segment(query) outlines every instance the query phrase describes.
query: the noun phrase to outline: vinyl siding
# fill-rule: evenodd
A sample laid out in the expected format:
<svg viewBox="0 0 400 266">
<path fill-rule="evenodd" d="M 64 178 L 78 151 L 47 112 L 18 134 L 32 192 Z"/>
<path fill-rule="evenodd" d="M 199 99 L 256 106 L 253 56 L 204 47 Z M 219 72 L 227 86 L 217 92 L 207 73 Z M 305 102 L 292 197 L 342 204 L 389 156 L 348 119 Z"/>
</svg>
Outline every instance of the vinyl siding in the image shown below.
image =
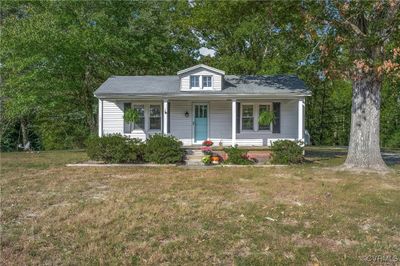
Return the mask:
<svg viewBox="0 0 400 266">
<path fill-rule="evenodd" d="M 181 88 L 182 91 L 189 91 L 191 90 L 190 85 L 190 76 L 193 75 L 208 76 L 212 76 L 213 90 L 221 90 L 222 86 L 222 75 L 205 69 L 204 68 L 201 68 L 185 73 L 180 76 Z"/>
<path fill-rule="evenodd" d="M 182 141 L 184 145 L 191 145 L 192 143 L 192 102 L 188 101 L 171 101 L 170 104 L 170 134 L 176 137 Z M 189 113 L 189 117 L 186 119 L 185 115 L 186 110 Z"/>
<path fill-rule="evenodd" d="M 209 125 L 209 137 L 217 146 L 221 141 L 223 145 L 231 145 L 232 129 L 231 131 L 232 121 L 232 108 L 231 110 L 232 103 L 229 101 L 211 101 L 209 104 L 209 112 L 210 116 Z"/>
<path fill-rule="evenodd" d="M 281 139 L 297 139 L 298 129 L 298 100 L 281 100 L 281 133 L 278 134 L 271 131 L 242 131 L 236 135 L 238 146 L 261 146 L 270 145 L 274 140 Z M 217 146 L 221 141 L 224 146 L 231 146 L 231 136 L 232 114 L 230 101 L 208 101 L 209 109 L 209 137 Z M 182 141 L 184 145 L 192 145 L 193 131 L 193 101 L 176 101 L 170 101 L 170 134 L 176 137 Z M 103 130 L 104 134 L 114 134 L 116 133 L 123 134 L 123 102 L 116 102 L 103 100 Z M 139 138 L 145 140 L 147 136 L 144 131 L 125 135 L 132 137 Z M 263 101 L 252 101 L 252 103 L 272 103 L 272 99 Z M 249 103 L 249 101 L 239 101 L 243 104 Z M 189 117 L 185 117 L 185 112 L 189 112 Z M 140 101 L 132 101 L 140 105 Z"/>
<path fill-rule="evenodd" d="M 121 102 L 108 101 L 104 100 L 103 103 L 103 134 L 123 134 L 123 103 Z"/>
<path fill-rule="evenodd" d="M 237 144 L 245 146 L 269 146 L 271 141 L 278 139 L 297 139 L 298 125 L 297 117 L 298 118 L 297 112 L 298 100 L 286 100 L 281 102 L 281 133 L 272 133 L 272 131 L 241 131 L 237 136 Z M 242 101 L 241 104 L 246 104 L 246 101 Z M 257 103 L 262 103 L 261 101 L 257 101 Z M 255 103 L 254 101 L 251 103 Z M 257 121 L 254 122 L 257 123 Z"/>
</svg>

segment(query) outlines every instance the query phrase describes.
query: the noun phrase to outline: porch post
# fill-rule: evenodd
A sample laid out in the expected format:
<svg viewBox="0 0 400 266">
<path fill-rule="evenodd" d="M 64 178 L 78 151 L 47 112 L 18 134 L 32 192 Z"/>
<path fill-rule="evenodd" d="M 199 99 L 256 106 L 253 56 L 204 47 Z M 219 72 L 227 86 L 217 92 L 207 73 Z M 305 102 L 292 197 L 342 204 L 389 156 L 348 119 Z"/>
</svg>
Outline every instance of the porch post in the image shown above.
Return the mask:
<svg viewBox="0 0 400 266">
<path fill-rule="evenodd" d="M 304 109 L 304 99 L 299 99 L 298 102 L 298 140 L 300 141 L 304 141 L 304 115 L 303 117 Z"/>
<path fill-rule="evenodd" d="M 232 145 L 233 147 L 236 143 L 236 126 L 237 128 L 236 121 L 236 116 L 237 108 L 236 99 L 232 99 Z"/>
<path fill-rule="evenodd" d="M 98 105 L 98 136 L 101 137 L 103 136 L 103 101 L 100 99 L 99 98 Z"/>
<path fill-rule="evenodd" d="M 163 99 L 163 134 L 166 135 L 168 134 L 168 114 L 169 116 L 168 111 L 168 99 Z"/>
</svg>

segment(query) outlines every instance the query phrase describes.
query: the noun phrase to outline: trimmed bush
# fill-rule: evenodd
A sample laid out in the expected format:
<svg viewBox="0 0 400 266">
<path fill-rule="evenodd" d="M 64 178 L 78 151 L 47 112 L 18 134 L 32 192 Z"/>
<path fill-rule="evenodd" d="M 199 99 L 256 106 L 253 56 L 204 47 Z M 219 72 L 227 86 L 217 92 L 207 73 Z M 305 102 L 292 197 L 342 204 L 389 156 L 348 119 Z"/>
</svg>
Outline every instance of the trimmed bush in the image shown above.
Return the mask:
<svg viewBox="0 0 400 266">
<path fill-rule="evenodd" d="M 182 144 L 179 140 L 172 136 L 166 136 L 159 134 L 155 134 L 150 136 L 146 143 L 144 150 L 144 157 L 145 161 L 160 164 L 164 164 L 175 163 L 183 161 L 185 153 L 184 149 L 182 148 Z"/>
<path fill-rule="evenodd" d="M 109 135 L 101 137 L 93 136 L 89 137 L 86 142 L 87 149 L 86 150 L 88 155 L 90 159 L 98 161 L 103 161 L 107 163 L 133 163 L 137 162 L 142 161 L 143 157 L 143 144 L 140 140 L 136 139 L 130 139 L 118 134 L 113 135 Z"/>
<path fill-rule="evenodd" d="M 271 148 L 273 153 L 271 163 L 276 164 L 295 164 L 302 163 L 304 160 L 303 151 L 303 147 L 301 146 L 301 142 L 286 140 L 284 140 L 274 141 Z"/>
<path fill-rule="evenodd" d="M 242 150 L 237 147 L 237 144 L 236 146 L 228 148 L 225 148 L 224 150 L 227 154 L 228 155 L 228 159 L 226 160 L 225 161 L 226 164 L 230 164 L 245 165 L 253 164 L 254 162 L 248 159 L 247 152 L 246 150 Z"/>
</svg>

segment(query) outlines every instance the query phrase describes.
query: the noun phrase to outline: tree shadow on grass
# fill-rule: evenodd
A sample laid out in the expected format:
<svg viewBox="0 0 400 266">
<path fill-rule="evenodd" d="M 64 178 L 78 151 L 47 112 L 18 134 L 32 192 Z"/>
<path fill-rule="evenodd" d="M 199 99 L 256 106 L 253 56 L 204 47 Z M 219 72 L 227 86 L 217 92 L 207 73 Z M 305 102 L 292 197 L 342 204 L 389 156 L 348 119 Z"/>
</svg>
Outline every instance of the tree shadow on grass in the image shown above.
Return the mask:
<svg viewBox="0 0 400 266">
<path fill-rule="evenodd" d="M 319 163 L 328 164 L 332 165 L 339 164 L 345 160 L 347 154 L 347 150 L 343 149 L 317 149 L 314 148 L 310 149 L 306 149 L 305 156 L 306 162 L 311 163 Z M 383 151 L 382 154 L 383 159 L 387 165 L 392 166 L 396 165 L 400 165 L 400 152 L 392 151 Z"/>
</svg>

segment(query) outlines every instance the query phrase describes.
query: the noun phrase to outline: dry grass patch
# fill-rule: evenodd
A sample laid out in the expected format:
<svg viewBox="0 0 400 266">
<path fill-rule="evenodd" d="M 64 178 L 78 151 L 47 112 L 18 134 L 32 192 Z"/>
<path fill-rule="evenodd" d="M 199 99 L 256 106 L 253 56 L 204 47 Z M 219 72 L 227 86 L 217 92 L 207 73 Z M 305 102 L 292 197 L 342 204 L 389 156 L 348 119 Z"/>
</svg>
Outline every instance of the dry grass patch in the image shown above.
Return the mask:
<svg viewBox="0 0 400 266">
<path fill-rule="evenodd" d="M 397 174 L 382 177 L 372 174 L 355 175 L 307 165 L 283 168 L 224 168 L 200 170 L 173 168 L 68 168 L 63 164 L 87 159 L 82 152 L 51 152 L 36 154 L 17 153 L 2 154 L 1 192 L 2 208 L 2 260 L 4 264 L 239 264 L 255 265 L 299 263 L 344 264 L 364 264 L 363 256 L 389 254 L 396 255 L 400 249 L 399 235 L 400 227 L 400 179 Z"/>
</svg>

